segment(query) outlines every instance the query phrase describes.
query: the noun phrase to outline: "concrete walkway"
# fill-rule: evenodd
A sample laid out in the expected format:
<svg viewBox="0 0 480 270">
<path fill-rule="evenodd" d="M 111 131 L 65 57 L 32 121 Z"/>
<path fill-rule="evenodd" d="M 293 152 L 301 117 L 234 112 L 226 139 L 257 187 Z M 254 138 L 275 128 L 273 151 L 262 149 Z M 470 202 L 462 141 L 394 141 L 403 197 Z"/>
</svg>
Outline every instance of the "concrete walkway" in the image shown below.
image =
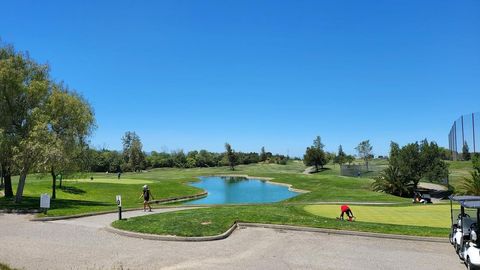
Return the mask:
<svg viewBox="0 0 480 270">
<path fill-rule="evenodd" d="M 0 262 L 6 263 L 13 267 L 28 269 L 273 269 L 277 270 L 282 269 L 446 269 L 453 270 L 466 268 L 460 262 L 453 249 L 448 243 L 433 243 L 396 240 L 306 232 L 295 232 L 276 229 L 256 228 L 245 228 L 237 230 L 227 239 L 213 242 L 169 242 L 146 240 L 121 236 L 104 231 L 104 227 L 117 218 L 116 213 L 68 220 L 45 222 L 32 222 L 29 215 L 0 214 Z M 141 211 L 125 212 L 125 217 L 149 214 Z M 179 209 L 158 209 L 154 213 L 177 210 Z"/>
</svg>

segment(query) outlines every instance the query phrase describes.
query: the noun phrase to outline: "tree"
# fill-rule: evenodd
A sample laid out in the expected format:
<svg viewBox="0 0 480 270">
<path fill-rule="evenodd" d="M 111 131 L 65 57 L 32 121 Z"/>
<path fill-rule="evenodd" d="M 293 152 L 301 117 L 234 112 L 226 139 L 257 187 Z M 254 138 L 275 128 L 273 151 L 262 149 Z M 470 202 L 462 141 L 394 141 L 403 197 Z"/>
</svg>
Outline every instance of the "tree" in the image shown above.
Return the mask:
<svg viewBox="0 0 480 270">
<path fill-rule="evenodd" d="M 373 148 L 370 144 L 369 140 L 365 140 L 365 141 L 360 142 L 358 146 L 355 148 L 358 152 L 360 157 L 365 161 L 366 166 L 366 170 L 369 171 L 368 163 L 372 158 L 372 148 Z"/>
<path fill-rule="evenodd" d="M 320 171 L 319 170 L 319 166 L 321 169 L 326 163 L 326 159 L 325 152 L 322 150 L 314 146 L 310 147 L 307 147 L 306 152 L 304 156 L 304 164 L 307 166 L 315 166 L 316 172 Z"/>
<path fill-rule="evenodd" d="M 225 155 L 228 161 L 230 167 L 232 171 L 235 169 L 235 168 L 237 157 L 234 151 L 229 143 L 225 143 Z"/>
<path fill-rule="evenodd" d="M 355 161 L 355 157 L 352 155 L 347 155 L 345 159 L 346 162 L 350 165 Z"/>
<path fill-rule="evenodd" d="M 469 195 L 480 196 L 480 170 L 475 170 L 471 172 L 470 171 L 471 177 L 469 178 L 465 178 L 463 183 L 462 183 L 461 187 L 466 195 Z"/>
<path fill-rule="evenodd" d="M 315 148 L 323 151 L 324 145 L 321 141 L 321 137 L 319 136 L 318 136 L 314 139 L 313 146 Z"/>
<path fill-rule="evenodd" d="M 473 168 L 479 171 L 480 171 L 480 153 L 474 153 L 472 157 L 472 164 Z"/>
<path fill-rule="evenodd" d="M 145 155 L 142 150 L 143 145 L 142 144 L 139 136 L 134 132 L 127 131 L 122 138 L 123 147 L 124 165 L 124 170 L 129 171 L 137 172 L 145 168 Z"/>
<path fill-rule="evenodd" d="M 468 161 L 470 160 L 471 156 L 469 151 L 469 147 L 467 143 L 468 142 L 464 142 L 462 149 L 462 154 L 463 160 Z"/>
<path fill-rule="evenodd" d="M 13 155 L 11 147 L 13 143 L 7 140 L 13 140 L 0 129 L 0 174 L 2 178 L 3 182 L 4 192 L 5 197 L 10 198 L 14 196 L 13 192 L 11 176 L 12 172 L 12 163 Z"/>
<path fill-rule="evenodd" d="M 375 191 L 382 191 L 391 194 L 399 196 L 403 196 L 412 193 L 412 187 L 405 182 L 405 178 L 403 178 L 398 168 L 390 164 L 386 169 L 379 174 L 379 176 L 375 177 L 375 181 L 372 184 L 372 189 Z"/>
<path fill-rule="evenodd" d="M 265 162 L 267 159 L 266 150 L 265 152 L 265 148 L 266 147 L 262 146 L 260 156 L 260 161 Z"/>
<path fill-rule="evenodd" d="M 342 145 L 340 145 L 338 149 L 338 152 L 335 158 L 335 163 L 338 163 L 340 166 L 344 164 L 345 162 L 346 164 L 346 158 L 347 156 L 343 150 Z"/>
<path fill-rule="evenodd" d="M 68 170 L 77 171 L 81 169 L 78 165 L 78 158 L 81 151 L 85 151 L 86 141 L 94 126 L 94 118 L 93 111 L 87 101 L 77 94 L 66 89 L 63 85 L 55 84 L 46 104 L 46 110 L 49 121 L 47 134 L 48 138 L 46 147 L 42 148 L 45 150 L 42 154 L 45 162 L 41 165 L 42 169 L 48 171 L 52 177 L 52 199 L 56 199 L 56 179 L 59 172 L 63 173 Z"/>
<path fill-rule="evenodd" d="M 395 190 L 402 190 L 400 197 L 401 196 L 410 195 L 417 187 L 421 179 L 426 179 L 430 181 L 437 181 L 442 180 L 448 176 L 448 166 L 442 159 L 442 151 L 435 142 L 428 142 L 427 140 L 423 140 L 420 144 L 417 142 L 408 144 L 400 148 L 398 144 L 394 142 L 391 143 L 391 147 L 389 161 L 389 166 L 398 171 L 395 178 L 395 183 L 399 183 L 403 185 L 404 189 L 395 188 Z M 376 187 L 380 187 L 383 180 L 378 180 L 376 186 Z M 393 192 L 392 189 L 386 189 L 385 192 Z M 396 196 L 400 194 L 400 192 L 395 192 Z M 391 175 L 390 172 L 386 173 Z"/>
<path fill-rule="evenodd" d="M 18 183 L 15 201 L 18 202 L 22 201 L 23 192 L 27 175 L 32 168 L 34 168 L 41 157 L 42 149 L 45 145 L 45 140 L 47 132 L 47 124 L 49 119 L 46 115 L 45 105 L 50 92 L 49 69 L 47 65 L 42 65 L 37 63 L 30 58 L 28 54 L 16 52 L 12 47 L 5 46 L 0 48 L 0 115 L 2 115 L 1 126 L 3 140 L 7 142 L 6 148 L 8 148 L 7 154 L 2 154 L 4 162 L 9 166 L 16 165 L 20 177 Z M 12 168 L 7 167 L 7 170 Z"/>
</svg>

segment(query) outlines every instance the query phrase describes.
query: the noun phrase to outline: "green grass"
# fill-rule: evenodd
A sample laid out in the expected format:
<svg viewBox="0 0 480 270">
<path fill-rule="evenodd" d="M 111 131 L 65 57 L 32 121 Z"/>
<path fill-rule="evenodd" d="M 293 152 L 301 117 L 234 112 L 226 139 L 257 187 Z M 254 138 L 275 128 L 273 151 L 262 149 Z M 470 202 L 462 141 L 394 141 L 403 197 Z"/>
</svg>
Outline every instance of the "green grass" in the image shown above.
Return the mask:
<svg viewBox="0 0 480 270">
<path fill-rule="evenodd" d="M 287 165 L 267 164 L 254 164 L 237 166 L 235 172 L 226 167 L 182 169 L 174 168 L 163 168 L 141 173 L 125 173 L 119 181 L 116 174 L 97 173 L 85 175 L 81 178 L 64 180 L 64 189 L 57 189 L 57 199 L 52 201 L 48 216 L 59 216 L 113 210 L 117 209 L 114 200 L 116 194 L 121 194 L 124 209 L 142 207 L 141 188 L 145 183 L 150 186 L 155 199 L 197 194 L 202 191 L 187 184 L 192 181 L 197 181 L 198 176 L 237 174 L 273 178 L 273 181 L 292 185 L 296 188 L 311 191 L 279 203 L 267 205 L 235 206 L 226 206 L 192 210 L 148 216 L 118 222 L 114 225 L 122 229 L 161 234 L 173 234 L 190 236 L 211 235 L 223 232 L 236 220 L 248 222 L 270 223 L 377 232 L 432 236 L 446 236 L 449 229 L 435 225 L 423 226 L 419 223 L 399 224 L 389 224 L 373 219 L 362 220 L 363 216 L 374 214 L 365 212 L 356 223 L 338 222 L 328 213 L 318 216 L 304 210 L 304 206 L 324 202 L 395 202 L 403 205 L 411 203 L 409 198 L 401 198 L 383 193 L 371 191 L 370 186 L 373 180 L 369 178 L 356 178 L 339 176 L 339 166 L 326 165 L 326 170 L 312 175 L 304 175 L 305 166 L 300 162 L 290 161 Z M 29 175 L 25 188 L 25 200 L 20 204 L 15 204 L 10 200 L 0 197 L 0 208 L 38 208 L 40 193 L 51 193 L 51 178 L 44 176 Z M 411 212 L 422 211 L 420 207 L 404 207 Z M 428 208 L 432 211 L 438 214 L 441 208 Z M 13 180 L 15 189 L 18 179 Z M 306 208 L 312 212 L 316 208 Z M 89 180 L 91 175 L 95 180 Z"/>
<path fill-rule="evenodd" d="M 451 185 L 457 189 L 459 189 L 461 185 L 465 178 L 469 178 L 470 176 L 470 172 L 473 171 L 473 166 L 471 161 L 448 161 L 450 176 L 449 174 L 449 179 L 450 185 Z"/>
<path fill-rule="evenodd" d="M 253 176 L 274 178 L 274 181 L 291 184 L 296 188 L 312 191 L 302 194 L 287 201 L 296 203 L 330 201 L 366 201 L 389 202 L 404 202 L 409 200 L 382 193 L 374 192 L 370 190 L 371 179 L 342 177 L 338 175 L 338 167 L 327 166 L 328 170 L 312 175 L 302 175 L 305 167 L 301 162 L 290 161 L 287 165 L 267 164 L 257 164 L 237 166 L 235 172 L 226 167 L 182 169 L 174 168 L 155 169 L 144 173 L 124 173 L 121 180 L 117 180 L 116 174 L 95 173 L 78 179 L 64 180 L 64 189 L 57 189 L 57 199 L 52 201 L 48 216 L 59 216 L 93 212 L 116 210 L 114 199 L 117 194 L 121 194 L 123 206 L 127 208 L 141 207 L 142 200 L 139 198 L 142 186 L 147 183 L 156 199 L 197 194 L 202 190 L 186 185 L 192 181 L 196 181 L 198 176 L 221 174 L 243 174 Z M 0 198 L 0 208 L 35 209 L 39 207 L 39 196 L 43 193 L 51 194 L 51 179 L 47 176 L 28 175 L 24 193 L 25 197 L 22 203 L 16 204 L 11 200 Z M 16 177 L 13 181 L 14 191 L 18 180 Z M 89 180 L 92 175 L 94 180 Z"/>
<path fill-rule="evenodd" d="M 57 199 L 51 201 L 51 208 L 46 214 L 50 216 L 58 216 L 78 214 L 82 213 L 107 211 L 116 209 L 115 198 L 117 194 L 122 194 L 122 203 L 124 208 L 133 208 L 142 207 L 143 199 L 139 198 L 141 194 L 142 187 L 145 183 L 149 185 L 155 199 L 168 198 L 179 196 L 198 194 L 201 190 L 184 184 L 185 181 L 164 180 L 158 181 L 142 179 L 131 179 L 131 177 L 119 180 L 103 175 L 95 175 L 93 181 L 80 179 L 64 181 L 62 189 L 57 188 Z M 48 178 L 39 178 L 32 175 L 27 181 L 24 194 L 25 196 L 22 202 L 18 204 L 14 203 L 12 199 L 0 198 L 0 208 L 31 209 L 37 209 L 39 206 L 39 196 L 43 193 L 51 194 L 51 180 Z M 18 180 L 14 180 L 14 190 Z"/>
<path fill-rule="evenodd" d="M 302 226 L 346 230 L 387 233 L 394 234 L 412 235 L 446 237 L 449 232 L 449 228 L 444 228 L 420 226 L 394 225 L 360 221 L 356 222 L 339 221 L 333 218 L 327 218 L 311 214 L 303 209 L 304 206 L 290 205 L 277 205 L 247 206 L 229 206 L 195 209 L 144 216 L 119 221 L 115 221 L 112 225 L 116 228 L 126 230 L 144 233 L 167 235 L 188 236 L 206 236 L 217 235 L 224 232 L 236 221 L 255 223 L 284 224 Z"/>
<path fill-rule="evenodd" d="M 356 221 L 377 223 L 402 225 L 421 226 L 426 226 L 440 228 L 448 228 L 451 226 L 450 219 L 450 205 L 427 205 L 405 206 L 374 206 L 352 205 L 351 208 L 356 217 Z M 340 205 L 309 205 L 304 207 L 304 210 L 312 214 L 328 218 L 334 218 L 339 216 L 340 212 Z"/>
</svg>

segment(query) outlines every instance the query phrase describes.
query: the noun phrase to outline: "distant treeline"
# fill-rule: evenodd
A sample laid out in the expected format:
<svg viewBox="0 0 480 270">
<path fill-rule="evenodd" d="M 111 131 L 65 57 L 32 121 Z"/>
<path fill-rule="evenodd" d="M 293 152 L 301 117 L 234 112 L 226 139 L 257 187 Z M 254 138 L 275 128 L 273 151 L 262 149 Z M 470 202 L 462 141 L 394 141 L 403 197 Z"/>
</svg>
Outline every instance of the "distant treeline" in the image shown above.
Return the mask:
<svg viewBox="0 0 480 270">
<path fill-rule="evenodd" d="M 165 168 L 169 167 L 182 168 L 211 167 L 226 166 L 231 166 L 226 153 L 222 153 L 210 152 L 206 150 L 192 151 L 186 153 L 182 150 L 170 152 L 159 152 L 153 151 L 148 154 L 143 152 L 139 155 L 138 162 L 134 167 L 128 160 L 127 155 L 122 151 L 117 151 L 105 149 L 98 150 L 94 149 L 88 149 L 87 170 L 95 172 L 122 172 L 143 170 L 153 168 Z M 268 152 L 259 153 L 253 152 L 246 153 L 242 152 L 235 152 L 236 161 L 235 165 L 258 163 L 258 162 L 273 163 L 284 165 L 287 164 L 289 157 L 283 155 L 275 154 Z"/>
</svg>

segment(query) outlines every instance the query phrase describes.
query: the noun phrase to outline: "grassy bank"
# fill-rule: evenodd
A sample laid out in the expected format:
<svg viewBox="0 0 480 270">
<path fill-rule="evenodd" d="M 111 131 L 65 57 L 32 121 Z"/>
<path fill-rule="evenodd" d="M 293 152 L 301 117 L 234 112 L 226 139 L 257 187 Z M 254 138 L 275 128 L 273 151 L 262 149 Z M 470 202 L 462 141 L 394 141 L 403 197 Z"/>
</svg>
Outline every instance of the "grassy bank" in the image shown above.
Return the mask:
<svg viewBox="0 0 480 270">
<path fill-rule="evenodd" d="M 133 218 L 127 220 L 115 221 L 112 226 L 120 229 L 144 233 L 167 235 L 188 236 L 204 236 L 217 235 L 224 232 L 236 221 L 257 223 L 282 224 L 323 228 L 395 234 L 444 237 L 448 236 L 449 229 L 435 227 L 398 225 L 359 221 L 355 222 L 339 221 L 334 218 L 328 218 L 311 214 L 303 209 L 304 206 L 290 205 L 280 205 L 249 206 L 228 206 L 186 210 L 182 211 L 158 214 Z"/>
</svg>

